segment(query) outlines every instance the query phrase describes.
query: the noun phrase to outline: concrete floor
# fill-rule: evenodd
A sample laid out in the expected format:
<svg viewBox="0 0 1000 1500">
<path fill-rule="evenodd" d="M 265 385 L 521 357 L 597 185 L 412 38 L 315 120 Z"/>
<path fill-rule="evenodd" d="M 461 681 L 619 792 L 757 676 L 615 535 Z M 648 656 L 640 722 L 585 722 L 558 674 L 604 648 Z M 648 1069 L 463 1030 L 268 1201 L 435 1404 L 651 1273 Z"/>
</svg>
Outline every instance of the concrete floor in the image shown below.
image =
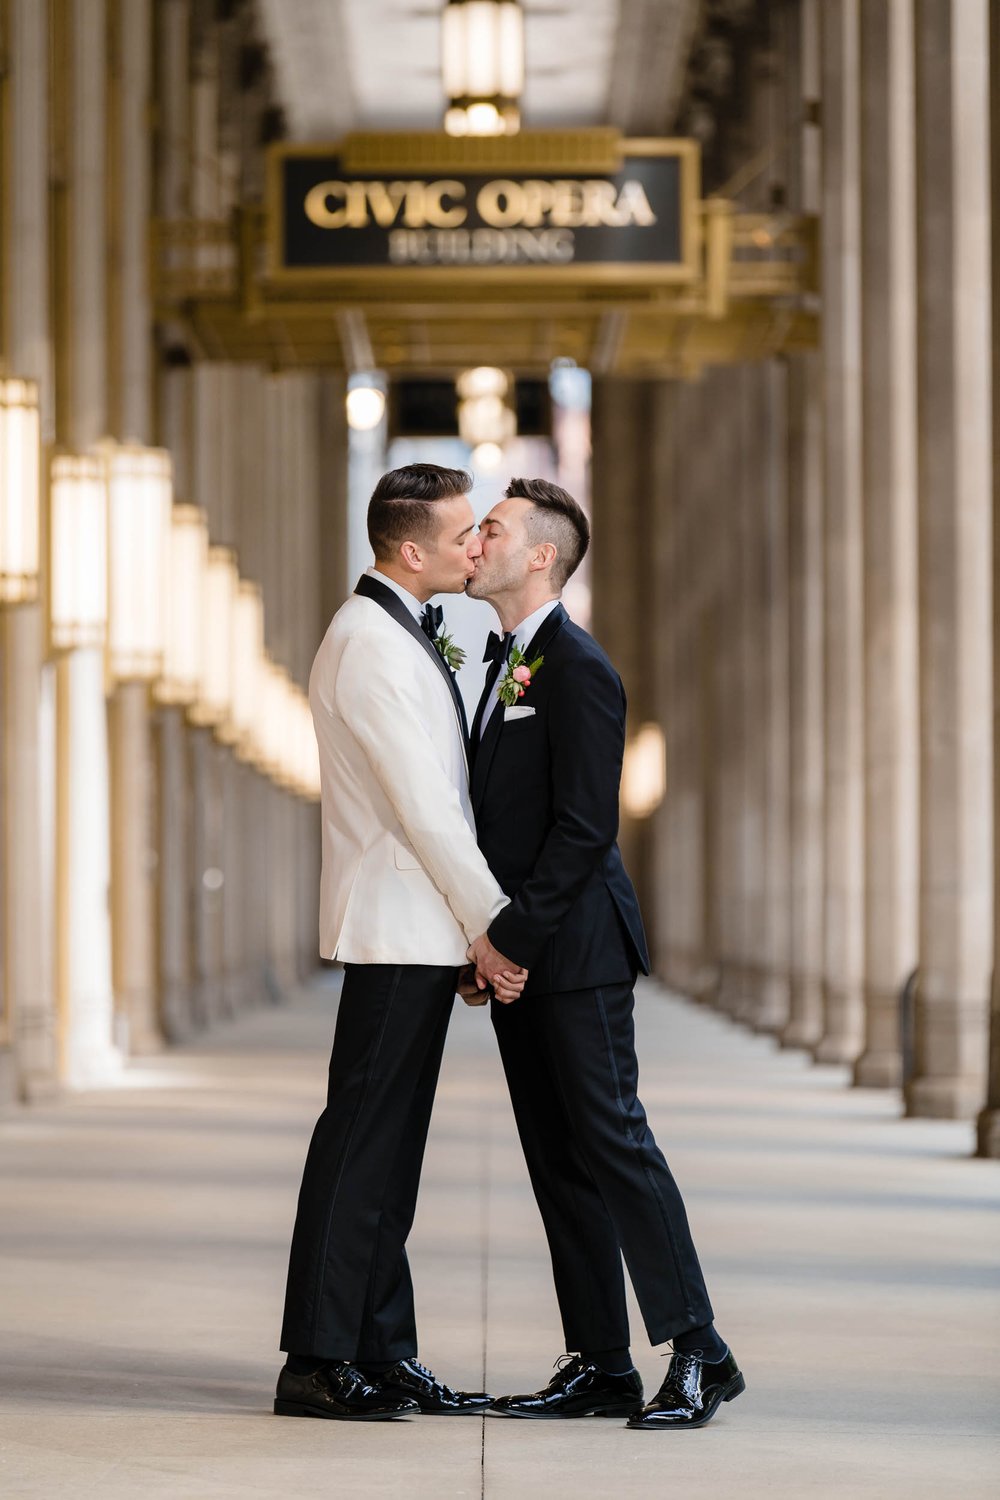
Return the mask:
<svg viewBox="0 0 1000 1500">
<path fill-rule="evenodd" d="M 336 997 L 327 982 L 287 1009 L 256 1013 L 197 1045 L 131 1066 L 120 1087 L 0 1120 L 0 1496 L 49 1500 L 66 1495 L 141 1500 L 313 1494 L 548 1500 L 603 1496 L 814 1497 L 993 1500 L 999 1493 L 1000 1170 L 969 1158 L 970 1127 L 946 1122 L 898 1122 L 894 1097 L 846 1089 L 842 1070 L 816 1068 L 648 985 L 637 1008 L 644 1102 L 685 1194 L 721 1326 L 744 1367 L 749 1391 L 700 1433 L 647 1436 L 601 1420 L 564 1423 L 427 1419 L 373 1426 L 278 1420 L 270 1412 L 287 1245 L 304 1150 L 322 1099 Z M 501 1391 L 540 1386 L 562 1348 L 545 1247 L 521 1160 L 485 1013 L 457 1008 L 411 1242 L 424 1359 L 452 1383 Z M 648 1389 L 657 1387 L 666 1365 L 647 1345 L 634 1316 L 635 1355 Z"/>
</svg>

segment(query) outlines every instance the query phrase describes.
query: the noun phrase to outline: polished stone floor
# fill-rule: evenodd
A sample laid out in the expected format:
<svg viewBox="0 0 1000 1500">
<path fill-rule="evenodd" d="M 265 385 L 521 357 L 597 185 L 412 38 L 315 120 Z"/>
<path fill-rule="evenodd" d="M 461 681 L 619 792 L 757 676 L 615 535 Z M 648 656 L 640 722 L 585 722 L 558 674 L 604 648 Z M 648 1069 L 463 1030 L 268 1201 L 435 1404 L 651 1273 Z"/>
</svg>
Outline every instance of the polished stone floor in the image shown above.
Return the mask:
<svg viewBox="0 0 1000 1500">
<path fill-rule="evenodd" d="M 892 1096 L 847 1090 L 841 1069 L 819 1069 L 647 985 L 637 1007 L 643 1095 L 659 1139 L 684 1190 L 719 1318 L 746 1372 L 748 1391 L 700 1433 L 638 1434 L 603 1420 L 532 1424 L 500 1419 L 423 1419 L 375 1426 L 279 1420 L 269 1414 L 287 1243 L 304 1149 L 323 1094 L 336 991 L 325 981 L 286 1009 L 254 1013 L 197 1045 L 131 1066 L 119 1088 L 0 1118 L 0 1496 L 140 1500 L 316 1495 L 554 1500 L 625 1495 L 861 1500 L 986 1500 L 1000 1494 L 1000 1168 L 968 1158 L 970 1127 L 947 1122 L 899 1122 Z M 545 1247 L 519 1153 L 484 1011 L 456 1012 L 427 1158 L 419 1216 L 411 1240 L 424 1359 L 451 1382 L 501 1391 L 543 1384 L 561 1347 Z M 635 1357 L 649 1389 L 666 1367 L 634 1318 Z"/>
</svg>

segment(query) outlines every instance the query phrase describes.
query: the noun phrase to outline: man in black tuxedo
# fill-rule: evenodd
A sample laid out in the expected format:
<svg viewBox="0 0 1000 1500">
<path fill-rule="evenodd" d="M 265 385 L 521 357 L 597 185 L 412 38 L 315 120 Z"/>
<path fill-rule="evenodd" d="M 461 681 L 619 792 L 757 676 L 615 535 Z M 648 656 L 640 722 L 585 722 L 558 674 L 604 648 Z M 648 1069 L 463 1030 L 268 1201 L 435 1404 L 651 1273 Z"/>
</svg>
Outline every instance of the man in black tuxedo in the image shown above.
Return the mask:
<svg viewBox="0 0 1000 1500">
<path fill-rule="evenodd" d="M 626 702 L 620 678 L 595 640 L 571 622 L 558 597 L 590 544 L 587 518 L 568 492 L 544 480 L 514 480 L 480 525 L 482 550 L 466 592 L 493 605 L 505 633 L 486 648 L 493 661 L 472 726 L 472 800 L 480 848 L 509 900 L 468 953 L 484 975 L 513 962 L 528 970 L 527 986 L 513 1003 L 493 999 L 492 1016 L 528 1169 L 547 1235 L 569 1359 L 541 1392 L 501 1398 L 492 1409 L 514 1417 L 627 1416 L 629 1427 L 666 1430 L 701 1426 L 745 1387 L 729 1347 L 718 1334 L 681 1196 L 638 1101 L 632 991 L 638 971 L 650 968 L 637 898 L 617 847 L 619 786 L 625 739 Z M 659 1394 L 644 1407 L 641 1381 L 631 1362 L 622 1265 L 623 1254 L 652 1344 L 673 1340 L 673 1357 Z"/>
</svg>

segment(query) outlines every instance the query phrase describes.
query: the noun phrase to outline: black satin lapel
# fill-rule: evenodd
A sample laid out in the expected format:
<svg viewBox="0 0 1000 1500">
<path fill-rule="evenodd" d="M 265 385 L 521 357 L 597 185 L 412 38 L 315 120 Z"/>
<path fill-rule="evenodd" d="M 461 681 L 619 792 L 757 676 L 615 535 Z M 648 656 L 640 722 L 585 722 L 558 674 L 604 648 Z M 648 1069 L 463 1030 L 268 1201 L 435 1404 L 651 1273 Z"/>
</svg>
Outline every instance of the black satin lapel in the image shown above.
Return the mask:
<svg viewBox="0 0 1000 1500">
<path fill-rule="evenodd" d="M 429 655 L 448 684 L 464 739 L 468 743 L 468 730 L 463 701 L 454 676 L 441 654 L 435 647 L 401 599 L 388 587 L 366 574 L 360 578 L 354 592 L 377 603 L 404 629 L 416 640 Z"/>
<path fill-rule="evenodd" d="M 471 746 L 474 755 L 479 745 L 479 730 L 491 693 L 500 675 L 500 665 L 496 663 L 491 663 L 486 676 L 483 689 L 474 714 L 471 733 Z"/>
<path fill-rule="evenodd" d="M 548 616 L 544 619 L 524 652 L 525 659 L 530 662 L 540 655 L 544 655 L 545 650 L 552 639 L 568 618 L 565 608 L 559 602 Z"/>
<path fill-rule="evenodd" d="M 504 715 L 504 704 L 498 701 L 492 712 L 481 737 L 474 749 L 472 788 L 473 788 L 473 810 L 477 811 L 484 791 L 492 759 L 499 741 Z"/>
</svg>

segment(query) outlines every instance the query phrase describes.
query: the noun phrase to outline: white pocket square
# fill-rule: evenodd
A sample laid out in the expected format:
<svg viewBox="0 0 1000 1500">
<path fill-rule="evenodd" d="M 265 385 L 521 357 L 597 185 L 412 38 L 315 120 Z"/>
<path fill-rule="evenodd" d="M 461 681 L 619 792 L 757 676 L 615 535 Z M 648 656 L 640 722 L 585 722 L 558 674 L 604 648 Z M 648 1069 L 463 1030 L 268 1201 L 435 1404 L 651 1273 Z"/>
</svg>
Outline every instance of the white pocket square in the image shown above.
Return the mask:
<svg viewBox="0 0 1000 1500">
<path fill-rule="evenodd" d="M 504 722 L 529 717 L 535 714 L 535 707 L 516 705 L 518 706 L 505 706 L 504 713 Z"/>
</svg>

